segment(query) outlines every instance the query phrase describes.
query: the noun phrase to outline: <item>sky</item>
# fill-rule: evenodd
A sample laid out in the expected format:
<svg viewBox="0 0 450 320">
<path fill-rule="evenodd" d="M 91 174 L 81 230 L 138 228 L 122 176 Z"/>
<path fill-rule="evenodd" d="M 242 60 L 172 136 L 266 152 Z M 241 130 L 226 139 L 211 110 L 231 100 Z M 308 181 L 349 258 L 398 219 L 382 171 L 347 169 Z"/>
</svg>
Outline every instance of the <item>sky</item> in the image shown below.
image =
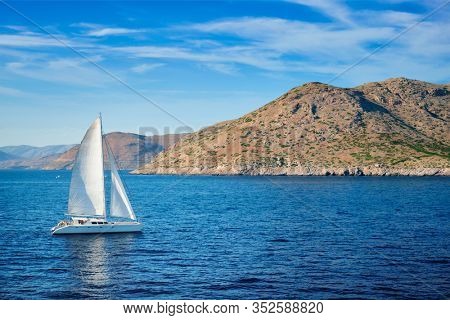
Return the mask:
<svg viewBox="0 0 450 320">
<path fill-rule="evenodd" d="M 0 146 L 25 144 L 37 146 L 78 143 L 98 113 L 102 113 L 105 132 L 117 131 L 149 134 L 160 134 L 194 130 L 225 120 L 236 118 L 258 108 L 292 88 L 313 80 L 343 87 L 352 87 L 363 83 L 401 76 L 436 83 L 450 83 L 450 6 L 447 0 L 415 1 L 411 0 L 361 1 L 326 0 L 256 1 L 126 1 L 0 1 Z"/>
</svg>

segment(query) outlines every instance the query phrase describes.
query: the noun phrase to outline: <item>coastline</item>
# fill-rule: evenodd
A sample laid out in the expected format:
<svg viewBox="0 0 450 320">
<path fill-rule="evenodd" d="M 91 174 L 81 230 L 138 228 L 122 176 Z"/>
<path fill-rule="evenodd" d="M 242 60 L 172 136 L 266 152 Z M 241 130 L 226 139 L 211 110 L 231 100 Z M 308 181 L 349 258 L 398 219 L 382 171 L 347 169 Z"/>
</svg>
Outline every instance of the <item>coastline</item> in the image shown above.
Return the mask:
<svg viewBox="0 0 450 320">
<path fill-rule="evenodd" d="M 380 176 L 411 176 L 415 177 L 426 176 L 450 176 L 450 168 L 405 168 L 363 167 L 341 168 L 318 168 L 296 167 L 290 168 L 245 168 L 226 170 L 222 168 L 180 168 L 138 169 L 130 172 L 131 174 L 142 175 L 203 175 L 226 176 Z"/>
</svg>

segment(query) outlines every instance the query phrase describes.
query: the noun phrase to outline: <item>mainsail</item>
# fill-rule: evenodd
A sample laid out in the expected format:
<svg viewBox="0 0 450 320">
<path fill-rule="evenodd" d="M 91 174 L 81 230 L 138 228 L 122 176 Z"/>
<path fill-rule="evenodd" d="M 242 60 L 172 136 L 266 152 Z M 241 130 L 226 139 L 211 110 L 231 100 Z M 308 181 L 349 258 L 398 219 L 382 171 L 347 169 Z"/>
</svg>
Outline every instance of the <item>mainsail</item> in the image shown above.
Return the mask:
<svg viewBox="0 0 450 320">
<path fill-rule="evenodd" d="M 130 218 L 128 219 L 137 220 L 133 210 L 120 177 L 114 157 L 110 148 L 107 142 L 106 143 L 108 151 L 108 156 L 111 169 L 111 188 L 110 211 L 110 216 L 115 217 Z"/>
<path fill-rule="evenodd" d="M 102 137 L 101 120 L 99 116 L 94 122 L 88 130 L 80 145 L 73 169 L 70 187 L 68 209 L 68 214 L 75 216 L 105 216 L 105 201 L 104 178 L 103 158 Z"/>
</svg>

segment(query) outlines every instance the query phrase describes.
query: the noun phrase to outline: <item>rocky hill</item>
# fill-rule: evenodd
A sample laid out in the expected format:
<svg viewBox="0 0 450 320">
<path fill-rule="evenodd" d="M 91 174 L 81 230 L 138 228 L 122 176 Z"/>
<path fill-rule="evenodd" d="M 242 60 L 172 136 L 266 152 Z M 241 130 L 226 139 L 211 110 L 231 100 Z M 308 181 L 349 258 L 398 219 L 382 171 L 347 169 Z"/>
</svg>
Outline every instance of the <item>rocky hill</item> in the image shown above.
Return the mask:
<svg viewBox="0 0 450 320">
<path fill-rule="evenodd" d="M 182 134 L 172 134 L 157 136 L 144 136 L 130 133 L 114 132 L 106 135 L 107 140 L 121 169 L 136 169 L 139 165 L 147 162 L 158 153 L 178 141 L 182 136 Z M 0 161 L 0 169 L 41 169 L 46 170 L 71 169 L 79 147 L 79 145 L 76 145 L 63 153 L 53 154 L 40 158 Z"/>
<path fill-rule="evenodd" d="M 189 135 L 134 172 L 141 174 L 227 174 L 278 175 L 450 175 L 450 85 L 439 85 L 402 78 L 395 78 L 380 82 L 369 83 L 353 88 L 340 88 L 320 83 L 309 83 L 293 89 L 259 109 L 235 120 L 222 122 Z"/>
</svg>

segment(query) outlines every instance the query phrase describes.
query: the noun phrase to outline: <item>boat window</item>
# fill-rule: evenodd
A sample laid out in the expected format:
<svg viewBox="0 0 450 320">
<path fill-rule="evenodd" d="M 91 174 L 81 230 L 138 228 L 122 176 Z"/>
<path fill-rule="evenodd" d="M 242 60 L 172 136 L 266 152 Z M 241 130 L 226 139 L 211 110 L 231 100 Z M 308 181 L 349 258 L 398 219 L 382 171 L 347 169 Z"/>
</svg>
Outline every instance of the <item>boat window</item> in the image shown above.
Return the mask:
<svg viewBox="0 0 450 320">
<path fill-rule="evenodd" d="M 93 224 L 97 224 L 97 222 L 90 222 Z"/>
<path fill-rule="evenodd" d="M 98 222 L 98 224 L 103 224 L 103 222 Z"/>
</svg>

